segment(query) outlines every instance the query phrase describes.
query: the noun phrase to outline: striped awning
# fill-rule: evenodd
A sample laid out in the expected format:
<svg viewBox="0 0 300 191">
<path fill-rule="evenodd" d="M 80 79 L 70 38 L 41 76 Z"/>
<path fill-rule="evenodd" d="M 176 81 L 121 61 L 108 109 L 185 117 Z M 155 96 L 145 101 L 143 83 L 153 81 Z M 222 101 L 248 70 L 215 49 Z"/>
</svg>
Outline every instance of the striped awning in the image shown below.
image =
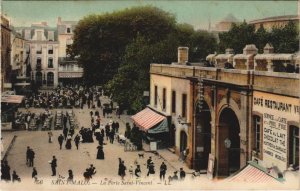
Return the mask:
<svg viewBox="0 0 300 191">
<path fill-rule="evenodd" d="M 166 117 L 162 115 L 161 115 L 154 111 L 149 108 L 145 108 L 145 109 L 134 115 L 131 118 L 137 126 L 141 128 L 145 131 L 146 131 L 165 119 L 166 119 Z"/>
<path fill-rule="evenodd" d="M 227 178 L 228 181 L 231 182 L 236 182 L 255 183 L 280 183 L 276 179 L 269 175 L 265 172 L 249 164 L 249 165 L 242 170 L 237 174 L 232 177 Z"/>
</svg>

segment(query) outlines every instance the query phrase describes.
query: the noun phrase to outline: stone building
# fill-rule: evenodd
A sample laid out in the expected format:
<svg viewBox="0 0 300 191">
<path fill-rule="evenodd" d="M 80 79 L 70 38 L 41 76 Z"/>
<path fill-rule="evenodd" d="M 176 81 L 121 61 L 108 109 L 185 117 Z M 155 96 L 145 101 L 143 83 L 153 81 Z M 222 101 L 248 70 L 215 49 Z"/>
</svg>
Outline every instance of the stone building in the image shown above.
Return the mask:
<svg viewBox="0 0 300 191">
<path fill-rule="evenodd" d="M 58 47 L 59 47 L 57 39 L 57 34 L 56 29 L 48 26 L 46 22 L 39 23 L 35 23 L 30 26 L 32 27 L 16 27 L 16 32 L 19 32 L 25 39 L 27 41 L 25 46 L 26 52 L 26 59 L 29 59 L 31 66 L 32 71 L 31 74 L 31 79 L 38 87 L 45 88 L 52 88 L 58 86 L 58 58 L 59 54 Z"/>
<path fill-rule="evenodd" d="M 5 17 L 5 16 L 1 14 L 1 89 L 2 93 L 4 90 L 10 90 L 11 88 L 11 32 L 9 19 Z"/>
<path fill-rule="evenodd" d="M 234 15 L 230 14 L 227 15 L 227 16 L 217 23 L 216 24 L 214 29 L 213 30 L 213 31 L 218 32 L 225 32 L 229 31 L 233 23 L 234 24 L 239 24 L 242 22 L 238 20 Z"/>
<path fill-rule="evenodd" d="M 83 74 L 83 68 L 79 67 L 77 62 L 76 59 L 71 59 L 69 54 L 68 56 L 67 52 L 67 48 L 73 43 L 74 28 L 75 29 L 77 22 L 78 21 L 64 21 L 59 17 L 58 16 L 57 25 L 57 30 L 59 46 L 58 75 L 58 79 L 59 83 L 64 85 L 67 84 L 77 84 L 81 81 Z"/>
<path fill-rule="evenodd" d="M 267 31 L 271 31 L 273 27 L 278 28 L 284 27 L 286 25 L 290 22 L 293 22 L 299 25 L 299 16 L 297 15 L 285 15 L 283 16 L 278 16 L 270 17 L 254 20 L 249 21 L 248 24 L 252 24 L 254 25 L 256 30 L 260 28 L 260 26 L 263 26 Z"/>
<path fill-rule="evenodd" d="M 215 162 L 214 172 L 216 176 L 223 177 L 238 171 L 247 165 L 249 160 L 253 162 L 267 173 L 272 169 L 277 169 L 276 173 L 268 174 L 277 178 L 292 165 L 296 169 L 299 165 L 299 103 L 298 99 L 299 93 L 299 78 L 296 70 L 289 73 L 285 70 L 276 71 L 272 70 L 262 70 L 261 62 L 257 62 L 257 48 L 253 45 L 247 45 L 241 55 L 232 55 L 232 61 L 234 68 L 216 67 L 206 67 L 188 64 L 186 62 L 169 64 L 152 64 L 150 71 L 150 107 L 159 111 L 164 111 L 171 116 L 170 133 L 174 133 L 175 140 L 175 149 L 177 154 L 186 146 L 190 149 L 186 162 L 192 169 L 203 170 L 208 169 L 208 159 L 212 157 Z M 291 63 L 298 63 L 298 57 L 294 53 Z M 184 144 L 185 136 L 179 136 L 184 132 L 187 137 L 187 143 Z M 274 59 L 278 57 L 278 54 L 273 54 Z M 186 117 L 182 116 L 185 109 Z M 172 110 L 175 103 L 176 109 Z M 171 129 L 173 124 L 174 132 Z M 274 61 L 273 65 L 278 64 Z"/>
</svg>

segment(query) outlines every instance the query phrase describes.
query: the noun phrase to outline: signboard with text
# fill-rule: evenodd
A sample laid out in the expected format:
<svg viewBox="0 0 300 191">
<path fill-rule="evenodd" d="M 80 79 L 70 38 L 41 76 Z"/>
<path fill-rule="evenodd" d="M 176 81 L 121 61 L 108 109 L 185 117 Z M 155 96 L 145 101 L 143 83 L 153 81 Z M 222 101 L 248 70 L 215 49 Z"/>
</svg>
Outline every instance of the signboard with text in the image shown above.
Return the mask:
<svg viewBox="0 0 300 191">
<path fill-rule="evenodd" d="M 297 98 L 293 98 L 289 97 L 266 93 L 260 92 L 254 92 L 253 97 L 253 111 L 259 113 L 262 118 L 262 134 L 263 138 L 262 145 L 263 163 L 268 167 L 276 166 L 282 171 L 286 169 L 288 161 L 288 128 L 288 121 L 298 121 L 300 112 L 299 101 Z"/>
</svg>

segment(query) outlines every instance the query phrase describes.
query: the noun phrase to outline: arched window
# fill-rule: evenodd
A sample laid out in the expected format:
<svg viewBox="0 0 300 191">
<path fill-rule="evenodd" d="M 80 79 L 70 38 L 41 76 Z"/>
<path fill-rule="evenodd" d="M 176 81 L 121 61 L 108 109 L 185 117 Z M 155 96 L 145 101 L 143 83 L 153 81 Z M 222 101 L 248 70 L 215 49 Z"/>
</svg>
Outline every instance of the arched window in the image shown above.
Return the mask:
<svg viewBox="0 0 300 191">
<path fill-rule="evenodd" d="M 47 77 L 47 85 L 49 86 L 53 86 L 54 84 L 54 73 L 52 72 L 48 72 Z"/>
<path fill-rule="evenodd" d="M 43 85 L 42 84 L 42 73 L 40 72 L 36 72 L 36 84 L 39 86 Z"/>
</svg>

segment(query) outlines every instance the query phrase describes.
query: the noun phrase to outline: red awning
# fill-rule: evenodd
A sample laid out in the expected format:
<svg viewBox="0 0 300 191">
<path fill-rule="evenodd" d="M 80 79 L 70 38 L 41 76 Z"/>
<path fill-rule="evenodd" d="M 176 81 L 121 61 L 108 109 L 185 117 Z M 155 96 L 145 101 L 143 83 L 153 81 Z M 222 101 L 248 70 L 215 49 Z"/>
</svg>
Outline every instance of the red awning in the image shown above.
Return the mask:
<svg viewBox="0 0 300 191">
<path fill-rule="evenodd" d="M 137 126 L 141 127 L 142 128 L 146 131 L 165 119 L 166 119 L 166 117 L 159 114 L 152 110 L 148 108 L 145 108 L 145 109 L 134 115 L 131 118 Z"/>
<path fill-rule="evenodd" d="M 237 174 L 234 176 L 227 179 L 230 182 L 237 182 L 254 183 L 280 183 L 276 179 L 271 176 L 267 174 L 261 170 L 249 164 L 249 165 Z"/>
<path fill-rule="evenodd" d="M 3 95 L 1 98 L 1 102 L 4 103 L 17 103 L 17 104 L 21 103 L 24 97 L 25 96 L 15 95 Z"/>
</svg>

